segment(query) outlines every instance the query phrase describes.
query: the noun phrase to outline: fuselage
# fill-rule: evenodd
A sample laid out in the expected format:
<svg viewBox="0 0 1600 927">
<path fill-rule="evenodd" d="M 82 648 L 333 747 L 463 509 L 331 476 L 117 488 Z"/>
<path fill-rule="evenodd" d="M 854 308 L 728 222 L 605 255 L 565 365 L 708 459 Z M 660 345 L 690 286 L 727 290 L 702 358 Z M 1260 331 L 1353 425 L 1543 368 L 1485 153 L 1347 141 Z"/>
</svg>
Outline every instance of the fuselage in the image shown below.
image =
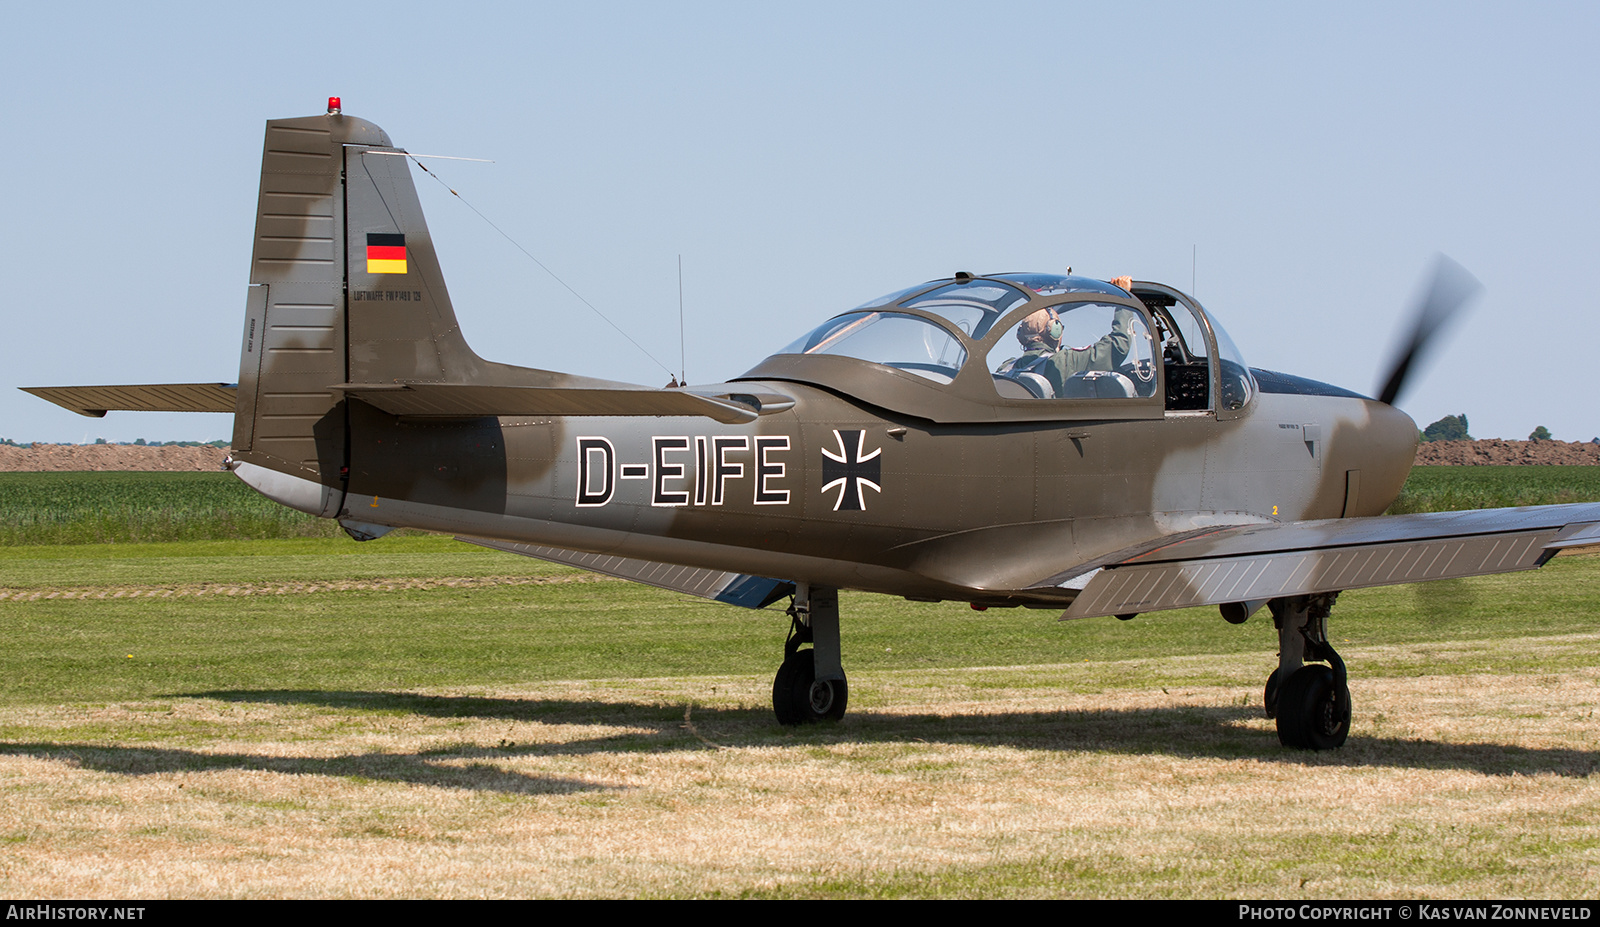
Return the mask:
<svg viewBox="0 0 1600 927">
<path fill-rule="evenodd" d="M 828 320 L 729 383 L 658 391 L 488 361 L 473 352 L 462 334 L 405 160 L 377 125 L 336 113 L 268 122 L 235 411 L 235 473 L 275 500 L 341 523 L 361 539 L 403 526 L 814 584 L 926 597 L 1045 605 L 1074 594 L 1046 577 L 1107 554 L 1214 525 L 1376 514 L 1396 495 L 1412 459 L 1416 431 L 1404 414 L 1344 390 L 1283 375 L 1253 374 L 1216 321 L 1193 298 L 1161 284 L 1050 274 L 956 275 L 903 289 Z"/>
<path fill-rule="evenodd" d="M 1207 526 L 1380 514 L 1398 493 L 1414 457 L 1416 427 L 1404 413 L 1368 399 L 1259 392 L 1241 415 L 1222 422 L 1211 412 L 1169 412 L 1156 419 L 974 424 L 931 424 L 796 382 L 766 381 L 750 385 L 793 397 L 794 406 L 738 426 L 689 417 L 623 418 L 604 416 L 409 422 L 364 409 L 352 418 L 350 480 L 340 510 L 351 523 L 404 526 L 917 597 L 1044 604 L 1062 601 L 1060 590 L 1020 592 L 1063 566 Z"/>
</svg>

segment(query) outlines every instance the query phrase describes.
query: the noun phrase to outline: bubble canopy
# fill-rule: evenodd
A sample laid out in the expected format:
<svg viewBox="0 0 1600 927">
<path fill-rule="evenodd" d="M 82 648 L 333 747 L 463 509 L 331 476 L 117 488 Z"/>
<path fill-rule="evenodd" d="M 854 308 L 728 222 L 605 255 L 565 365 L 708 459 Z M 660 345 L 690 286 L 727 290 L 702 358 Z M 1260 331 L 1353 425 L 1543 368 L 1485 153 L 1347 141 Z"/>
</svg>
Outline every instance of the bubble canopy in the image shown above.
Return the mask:
<svg viewBox="0 0 1600 927">
<path fill-rule="evenodd" d="M 1131 291 L 1102 280 L 1068 274 L 1008 273 L 982 276 L 963 274 L 899 289 L 832 318 L 786 345 L 739 379 L 785 379 L 816 384 L 884 406 L 940 420 L 1076 418 L 1091 414 L 1090 405 L 1116 417 L 1159 417 L 1163 409 L 1241 411 L 1255 389 L 1232 341 L 1190 297 L 1157 283 L 1133 283 Z M 1217 386 L 1218 365 L 1241 382 L 1230 387 Z M 1181 396 L 1162 384 L 1182 380 Z"/>
<path fill-rule="evenodd" d="M 1131 294 L 1109 283 L 1081 276 L 1029 273 L 975 277 L 960 275 L 954 279 L 929 281 L 870 300 L 853 310 L 826 322 L 782 348 L 777 354 L 846 356 L 895 367 L 937 382 L 950 382 L 970 355 L 958 337 L 938 324 L 922 316 L 892 310 L 912 309 L 938 316 L 967 338 L 979 342 L 1013 309 L 1040 298 L 1068 294 L 1099 294 L 1127 299 Z"/>
<path fill-rule="evenodd" d="M 779 354 L 834 355 L 870 361 L 910 372 L 940 383 L 950 383 L 965 362 L 968 353 L 955 336 L 940 325 L 920 316 L 881 310 L 866 310 L 848 313 L 830 320 L 780 350 Z"/>
</svg>

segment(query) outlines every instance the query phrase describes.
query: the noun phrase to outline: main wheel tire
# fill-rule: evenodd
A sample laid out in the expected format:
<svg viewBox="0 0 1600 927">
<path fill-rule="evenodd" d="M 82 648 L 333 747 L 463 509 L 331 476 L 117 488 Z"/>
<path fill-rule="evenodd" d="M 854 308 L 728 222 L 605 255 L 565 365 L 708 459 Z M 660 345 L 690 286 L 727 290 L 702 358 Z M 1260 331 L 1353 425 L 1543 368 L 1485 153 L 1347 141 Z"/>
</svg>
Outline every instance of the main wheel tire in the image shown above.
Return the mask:
<svg viewBox="0 0 1600 927">
<path fill-rule="evenodd" d="M 1297 671 L 1283 684 L 1278 705 L 1277 724 L 1280 741 L 1286 747 L 1316 750 L 1338 749 L 1347 741 L 1352 713 L 1348 688 L 1338 683 L 1332 668 L 1319 665 L 1306 665 Z"/>
<path fill-rule="evenodd" d="M 1274 669 L 1265 684 L 1263 696 L 1263 704 L 1266 717 L 1272 719 L 1276 717 L 1281 694 L 1281 675 L 1279 669 Z"/>
<path fill-rule="evenodd" d="M 848 698 L 848 685 L 845 679 L 822 681 L 815 680 L 814 650 L 798 651 L 785 659 L 776 674 L 773 685 L 773 707 L 779 723 L 788 726 L 838 720 L 845 715 Z"/>
</svg>

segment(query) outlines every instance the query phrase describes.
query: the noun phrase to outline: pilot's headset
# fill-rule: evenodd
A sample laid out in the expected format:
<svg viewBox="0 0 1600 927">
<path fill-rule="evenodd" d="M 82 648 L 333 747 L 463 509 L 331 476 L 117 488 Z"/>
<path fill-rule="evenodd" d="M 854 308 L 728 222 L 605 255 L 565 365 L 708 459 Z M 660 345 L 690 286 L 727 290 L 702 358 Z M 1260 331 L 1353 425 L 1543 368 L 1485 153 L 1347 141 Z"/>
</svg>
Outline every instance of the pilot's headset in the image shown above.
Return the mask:
<svg viewBox="0 0 1600 927">
<path fill-rule="evenodd" d="M 1061 340 L 1064 333 L 1064 325 L 1054 307 L 1046 307 L 1026 317 L 1016 330 L 1016 336 L 1024 348 L 1042 335 L 1046 338 L 1058 349 L 1061 345 Z M 1035 320 L 1041 314 L 1045 315 L 1045 320 Z"/>
</svg>

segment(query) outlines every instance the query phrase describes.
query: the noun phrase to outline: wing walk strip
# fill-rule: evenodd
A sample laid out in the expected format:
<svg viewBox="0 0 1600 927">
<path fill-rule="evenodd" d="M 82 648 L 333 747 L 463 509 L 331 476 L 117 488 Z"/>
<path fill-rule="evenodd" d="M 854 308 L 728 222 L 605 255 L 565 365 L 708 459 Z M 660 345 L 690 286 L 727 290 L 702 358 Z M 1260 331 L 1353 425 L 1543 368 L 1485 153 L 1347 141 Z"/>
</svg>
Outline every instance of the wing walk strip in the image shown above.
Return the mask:
<svg viewBox="0 0 1600 927">
<path fill-rule="evenodd" d="M 1594 544 L 1589 531 L 1559 541 L 1560 527 L 1520 533 L 1453 538 L 1352 548 L 1284 552 L 1211 560 L 1128 565 L 1102 570 L 1062 616 L 1068 619 L 1198 606 L 1356 588 L 1525 570 L 1539 566 L 1555 548 L 1574 545 L 1581 536 L 1584 543 Z"/>
<path fill-rule="evenodd" d="M 761 608 L 789 593 L 792 587 L 789 583 L 763 577 L 649 561 L 522 543 L 507 542 L 458 535 L 457 540 L 489 548 L 578 567 L 596 572 L 691 595 L 750 608 Z"/>
</svg>

